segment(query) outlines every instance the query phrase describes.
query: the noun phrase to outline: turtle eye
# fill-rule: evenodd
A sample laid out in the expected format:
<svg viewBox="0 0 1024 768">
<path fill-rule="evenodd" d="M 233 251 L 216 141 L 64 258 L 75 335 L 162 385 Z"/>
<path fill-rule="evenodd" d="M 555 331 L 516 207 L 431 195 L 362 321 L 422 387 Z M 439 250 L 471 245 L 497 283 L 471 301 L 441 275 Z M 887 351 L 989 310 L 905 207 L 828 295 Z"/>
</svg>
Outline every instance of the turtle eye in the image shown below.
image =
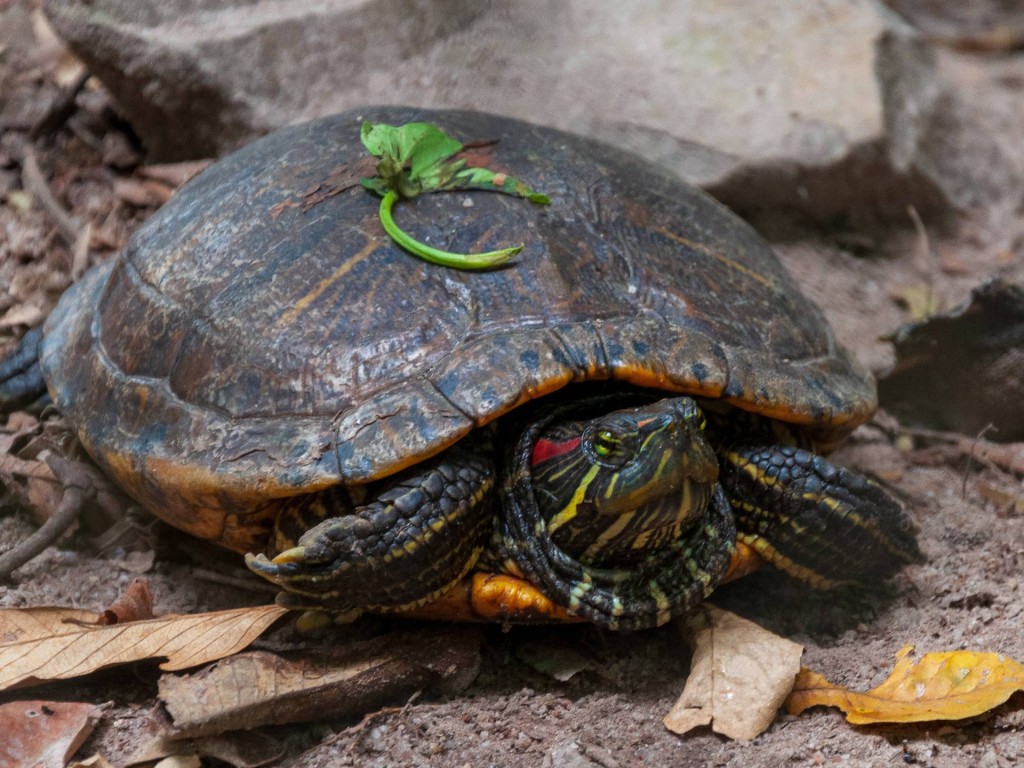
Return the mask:
<svg viewBox="0 0 1024 768">
<path fill-rule="evenodd" d="M 620 439 L 612 430 L 603 429 L 596 431 L 593 439 L 593 448 L 596 455 L 601 458 L 609 458 L 614 454 L 621 443 Z"/>
<path fill-rule="evenodd" d="M 591 429 L 584 437 L 584 448 L 595 461 L 607 466 L 618 467 L 627 463 L 635 455 L 635 433 L 628 430 L 617 429 L 610 425 L 606 424 Z"/>
</svg>

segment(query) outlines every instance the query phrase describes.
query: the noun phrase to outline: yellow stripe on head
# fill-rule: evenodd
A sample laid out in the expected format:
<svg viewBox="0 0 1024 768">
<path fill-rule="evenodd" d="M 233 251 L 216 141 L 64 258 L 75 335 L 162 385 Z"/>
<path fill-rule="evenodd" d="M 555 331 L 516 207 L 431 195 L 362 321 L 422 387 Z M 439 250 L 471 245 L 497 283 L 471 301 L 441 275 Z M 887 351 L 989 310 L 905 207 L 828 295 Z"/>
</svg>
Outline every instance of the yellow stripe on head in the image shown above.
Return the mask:
<svg viewBox="0 0 1024 768">
<path fill-rule="evenodd" d="M 579 506 L 586 494 L 587 490 L 600 471 L 601 465 L 594 463 L 581 480 L 570 501 L 561 511 L 551 518 L 547 525 L 548 532 L 552 533 L 575 518 Z"/>
<path fill-rule="evenodd" d="M 636 510 L 631 511 L 617 516 L 613 523 L 604 530 L 592 544 L 591 543 L 579 559 L 585 562 L 589 562 L 606 547 L 608 543 L 615 539 L 633 520 L 636 514 Z"/>
</svg>

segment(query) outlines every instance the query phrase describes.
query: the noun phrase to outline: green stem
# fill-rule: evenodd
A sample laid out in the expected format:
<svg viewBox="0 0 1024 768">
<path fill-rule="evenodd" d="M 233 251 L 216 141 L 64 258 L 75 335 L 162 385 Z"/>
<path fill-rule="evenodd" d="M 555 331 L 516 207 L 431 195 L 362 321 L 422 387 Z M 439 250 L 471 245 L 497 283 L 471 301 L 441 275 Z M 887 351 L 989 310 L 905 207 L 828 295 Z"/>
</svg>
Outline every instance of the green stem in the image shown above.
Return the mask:
<svg viewBox="0 0 1024 768">
<path fill-rule="evenodd" d="M 481 270 L 494 268 L 505 264 L 522 249 L 523 245 L 477 254 L 463 254 L 444 251 L 432 247 L 413 238 L 398 227 L 392 216 L 392 207 L 399 196 L 393 189 L 387 191 L 380 204 L 379 215 L 386 232 L 397 244 L 410 253 L 429 262 L 448 267 L 466 270 Z"/>
</svg>

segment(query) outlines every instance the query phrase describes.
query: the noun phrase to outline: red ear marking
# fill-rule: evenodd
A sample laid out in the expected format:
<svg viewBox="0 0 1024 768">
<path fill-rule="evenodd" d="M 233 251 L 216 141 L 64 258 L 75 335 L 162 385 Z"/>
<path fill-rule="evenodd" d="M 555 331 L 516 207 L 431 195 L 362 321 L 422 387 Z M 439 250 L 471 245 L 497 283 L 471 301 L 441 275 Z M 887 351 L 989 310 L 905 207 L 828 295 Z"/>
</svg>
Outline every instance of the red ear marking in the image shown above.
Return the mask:
<svg viewBox="0 0 1024 768">
<path fill-rule="evenodd" d="M 573 450 L 577 448 L 581 442 L 581 438 L 577 437 L 561 442 L 556 442 L 544 439 L 540 439 L 536 442 L 532 453 L 531 462 L 531 466 L 536 466 L 565 453 Z"/>
</svg>

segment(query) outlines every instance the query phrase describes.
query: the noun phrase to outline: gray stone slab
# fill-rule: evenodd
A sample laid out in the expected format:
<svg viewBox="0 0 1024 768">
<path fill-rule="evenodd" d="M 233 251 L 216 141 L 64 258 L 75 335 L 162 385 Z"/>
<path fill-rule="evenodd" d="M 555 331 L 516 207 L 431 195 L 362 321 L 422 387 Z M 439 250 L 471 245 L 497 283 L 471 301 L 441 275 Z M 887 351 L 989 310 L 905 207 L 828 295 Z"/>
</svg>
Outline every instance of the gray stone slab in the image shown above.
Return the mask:
<svg viewBox="0 0 1024 768">
<path fill-rule="evenodd" d="M 938 76 L 931 49 L 915 31 L 874 0 L 759 0 L 633 0 L 627 3 L 587 0 L 494 2 L 439 0 L 47 0 L 53 24 L 108 87 L 141 136 L 154 160 L 218 155 L 282 125 L 373 102 L 483 109 L 586 133 L 627 146 L 674 169 L 742 210 L 790 208 L 822 219 L 862 210 L 903 217 L 908 203 L 924 210 L 982 205 L 1014 189 L 1015 171 Z M 966 144 L 983 163 L 959 161 Z"/>
</svg>

